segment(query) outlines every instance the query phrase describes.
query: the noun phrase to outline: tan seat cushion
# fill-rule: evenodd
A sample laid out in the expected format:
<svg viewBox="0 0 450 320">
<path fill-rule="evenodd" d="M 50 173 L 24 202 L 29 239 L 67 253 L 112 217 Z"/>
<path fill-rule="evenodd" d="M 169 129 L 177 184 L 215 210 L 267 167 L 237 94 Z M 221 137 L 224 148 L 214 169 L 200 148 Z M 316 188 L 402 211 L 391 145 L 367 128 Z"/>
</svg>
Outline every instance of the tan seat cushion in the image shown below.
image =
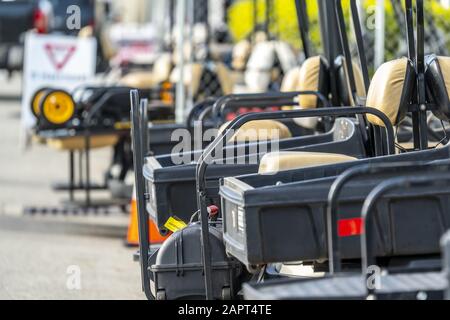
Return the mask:
<svg viewBox="0 0 450 320">
<path fill-rule="evenodd" d="M 450 57 L 438 56 L 437 59 L 439 63 L 440 68 L 443 76 L 443 79 L 445 83 L 445 88 L 446 86 L 448 96 L 450 97 Z"/>
<path fill-rule="evenodd" d="M 295 67 L 288 72 L 284 77 L 281 86 L 281 91 L 286 92 L 299 91 L 302 87 L 300 84 L 301 72 L 306 73 L 305 69 L 302 72 L 302 67 Z M 309 118 L 298 118 L 294 119 L 295 123 L 300 126 L 305 128 L 314 129 L 317 124 L 317 117 L 311 117 Z M 318 103 L 316 99 L 313 103 L 313 96 L 301 96 L 302 102 L 311 108 L 314 103 Z M 301 109 L 305 109 L 302 107 L 298 107 L 286 106 L 282 108 L 286 110 Z M 318 79 L 317 81 L 317 86 L 318 86 Z M 317 91 L 318 87 L 316 89 Z"/>
<path fill-rule="evenodd" d="M 282 81 L 280 91 L 283 92 L 290 92 L 297 91 L 299 86 L 301 68 L 299 67 L 295 67 L 287 72 Z"/>
<path fill-rule="evenodd" d="M 75 136 L 77 137 L 57 138 L 51 138 L 47 139 L 47 146 L 60 150 L 81 150 L 86 147 L 85 140 L 85 136 Z M 111 135 L 99 135 L 90 137 L 90 148 L 94 149 L 99 148 L 113 146 L 117 143 L 119 139 L 117 135 L 109 134 Z"/>
<path fill-rule="evenodd" d="M 255 121 L 251 121 L 243 125 L 236 133 L 230 141 L 244 142 L 247 141 L 267 141 L 280 139 L 284 139 L 292 137 L 292 135 L 288 127 L 282 123 L 278 121 L 270 120 L 259 120 Z M 220 127 L 219 132 L 220 134 L 228 126 L 229 122 L 227 122 Z"/>
<path fill-rule="evenodd" d="M 163 53 L 156 59 L 153 65 L 152 74 L 155 82 L 160 83 L 169 80 L 172 64 L 172 57 L 170 53 Z"/>
<path fill-rule="evenodd" d="M 216 68 L 217 76 L 219 80 L 223 95 L 227 95 L 232 93 L 234 85 L 234 80 L 230 71 L 223 63 L 216 63 Z"/>
<path fill-rule="evenodd" d="M 81 38 L 86 38 L 93 37 L 94 35 L 94 31 L 92 26 L 86 26 L 82 28 L 81 28 L 78 33 L 78 37 Z"/>
<path fill-rule="evenodd" d="M 238 70 L 244 70 L 249 56 L 250 56 L 251 52 L 251 44 L 249 40 L 245 39 L 244 39 L 235 44 L 232 51 L 232 65 L 233 69 Z"/>
<path fill-rule="evenodd" d="M 191 63 L 184 66 L 183 75 L 183 82 L 185 86 L 189 88 L 194 96 L 197 94 L 200 87 L 200 84 L 203 73 L 203 65 L 199 63 Z M 172 70 L 170 77 L 170 83 L 176 83 L 181 80 L 180 74 L 180 70 L 179 65 Z"/>
<path fill-rule="evenodd" d="M 262 174 L 275 173 L 275 172 L 302 168 L 336 163 L 347 162 L 356 160 L 356 158 L 340 154 L 308 152 L 291 152 L 286 151 L 282 152 L 274 152 L 264 155 L 260 162 L 259 173 Z"/>
<path fill-rule="evenodd" d="M 367 96 L 366 106 L 377 109 L 385 114 L 389 119 L 392 125 L 396 125 L 399 112 L 401 106 L 402 94 L 405 84 L 405 77 L 409 63 L 407 58 L 402 58 L 388 62 L 387 62 L 380 66 L 373 77 Z M 367 118 L 372 124 L 384 127 L 384 123 L 377 117 L 373 115 L 368 115 Z"/>
<path fill-rule="evenodd" d="M 141 89 L 145 89 L 150 88 L 157 84 L 155 78 L 151 72 L 148 72 L 142 71 L 140 72 L 133 72 L 126 75 L 119 81 L 121 85 L 133 88 Z"/>
<path fill-rule="evenodd" d="M 146 71 L 140 71 L 132 72 L 124 76 L 120 81 L 121 85 L 139 89 L 147 89 L 155 86 L 163 82 L 168 80 L 170 75 L 171 69 L 171 55 L 168 53 L 166 53 L 157 58 L 154 63 L 152 72 Z"/>
<path fill-rule="evenodd" d="M 353 61 L 352 64 L 353 71 L 356 89 L 356 93 L 358 97 L 364 97 L 366 96 L 366 92 L 364 82 L 362 71 L 359 65 Z M 351 89 L 349 75 L 347 65 L 345 64 L 345 60 L 344 58 L 345 72 L 345 77 L 348 90 L 350 98 L 350 105 L 353 106 L 355 105 L 355 102 L 351 93 Z"/>
<path fill-rule="evenodd" d="M 307 59 L 303 64 L 300 69 L 298 80 L 298 91 L 320 91 L 320 73 L 322 65 L 320 56 L 316 56 Z M 309 109 L 317 107 L 317 96 L 313 95 L 299 95 L 299 104 L 302 109 Z"/>
</svg>

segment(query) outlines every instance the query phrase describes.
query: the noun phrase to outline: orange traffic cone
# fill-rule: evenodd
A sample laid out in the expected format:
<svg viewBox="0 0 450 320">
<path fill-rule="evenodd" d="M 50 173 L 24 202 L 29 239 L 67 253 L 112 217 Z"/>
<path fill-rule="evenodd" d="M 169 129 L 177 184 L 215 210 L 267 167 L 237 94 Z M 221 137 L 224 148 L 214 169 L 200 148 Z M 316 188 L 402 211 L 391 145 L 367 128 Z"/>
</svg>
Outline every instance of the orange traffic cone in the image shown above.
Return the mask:
<svg viewBox="0 0 450 320">
<path fill-rule="evenodd" d="M 139 244 L 138 218 L 137 207 L 137 203 L 134 189 L 130 207 L 130 220 L 128 228 L 127 237 L 127 241 L 126 241 L 129 246 L 138 246 Z M 161 236 L 154 222 L 149 219 L 149 226 L 150 236 L 149 238 L 150 244 L 159 244 L 163 242 L 168 236 L 165 237 Z"/>
</svg>

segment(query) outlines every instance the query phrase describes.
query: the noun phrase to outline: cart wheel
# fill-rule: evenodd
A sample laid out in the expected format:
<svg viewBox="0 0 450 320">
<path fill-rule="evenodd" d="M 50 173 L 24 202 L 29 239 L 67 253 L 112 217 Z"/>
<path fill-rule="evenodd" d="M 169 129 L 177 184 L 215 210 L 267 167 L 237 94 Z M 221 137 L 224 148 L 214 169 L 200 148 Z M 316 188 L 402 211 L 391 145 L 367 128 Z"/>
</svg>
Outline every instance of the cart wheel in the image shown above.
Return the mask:
<svg viewBox="0 0 450 320">
<path fill-rule="evenodd" d="M 37 90 L 32 97 L 30 107 L 32 114 L 37 118 L 39 117 L 40 113 L 40 106 L 44 96 L 48 94 L 50 90 L 49 88 L 42 88 L 38 90 Z"/>
<path fill-rule="evenodd" d="M 226 287 L 222 288 L 221 296 L 222 300 L 232 300 L 232 295 L 231 288 L 229 287 Z"/>
<path fill-rule="evenodd" d="M 157 290 L 156 296 L 156 300 L 167 300 L 166 297 L 166 295 L 165 290 L 159 290 L 158 292 Z"/>
<path fill-rule="evenodd" d="M 52 124 L 60 125 L 65 123 L 70 120 L 73 116 L 75 112 L 75 104 L 70 94 L 65 91 L 61 90 L 53 90 L 46 94 L 42 99 L 40 107 L 40 111 L 45 120 Z"/>
</svg>

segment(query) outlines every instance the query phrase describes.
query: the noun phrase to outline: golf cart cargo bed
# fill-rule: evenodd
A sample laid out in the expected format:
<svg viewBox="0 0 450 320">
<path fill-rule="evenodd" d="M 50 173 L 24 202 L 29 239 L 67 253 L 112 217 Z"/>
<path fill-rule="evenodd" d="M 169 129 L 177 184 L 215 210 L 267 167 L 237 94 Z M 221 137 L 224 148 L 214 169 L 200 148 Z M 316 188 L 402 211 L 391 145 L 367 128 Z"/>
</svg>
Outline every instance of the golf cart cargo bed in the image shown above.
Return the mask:
<svg viewBox="0 0 450 320">
<path fill-rule="evenodd" d="M 225 178 L 220 189 L 222 200 L 222 213 L 224 220 L 224 241 L 228 252 L 249 267 L 275 262 L 302 261 L 312 261 L 327 258 L 326 229 L 326 216 L 328 192 L 337 175 L 349 168 L 366 163 L 376 163 L 407 160 L 425 161 L 449 160 L 450 146 L 437 150 L 411 153 L 392 157 L 384 157 L 341 164 L 281 172 L 271 176 L 251 175 L 234 178 Z M 378 204 L 375 218 L 377 222 L 376 253 L 377 257 L 439 253 L 439 238 L 450 226 L 449 205 L 450 201 L 448 184 L 443 188 L 437 189 L 432 187 L 417 190 L 399 191 L 391 193 Z M 357 179 L 346 185 L 339 200 L 338 212 L 340 221 L 354 221 L 360 217 L 361 207 L 367 195 L 377 183 L 382 182 L 386 175 L 371 176 L 369 178 Z M 359 243 L 359 235 L 342 237 L 342 258 L 348 259 L 360 258 Z M 415 231 L 417 235 L 413 240 L 406 236 Z M 430 211 L 434 215 L 425 215 Z"/>
<path fill-rule="evenodd" d="M 177 216 L 187 222 L 197 209 L 196 192 L 196 162 L 178 165 L 173 162 L 178 157 L 171 155 L 155 157 L 148 157 L 144 169 L 144 176 L 147 182 L 149 193 L 149 199 L 147 207 L 151 217 L 155 220 L 159 228 L 163 228 L 164 224 L 170 216 Z M 351 119 L 342 118 L 336 120 L 334 129 L 325 134 L 285 139 L 280 141 L 278 149 L 286 151 L 334 152 L 338 153 L 346 150 L 345 154 L 355 157 L 360 158 L 365 156 L 364 147 L 355 123 Z M 269 142 L 247 144 L 246 149 L 258 151 L 254 156 L 247 156 L 245 160 L 238 162 L 236 157 L 231 164 L 214 164 L 209 166 L 207 170 L 208 196 L 212 204 L 220 205 L 219 192 L 219 180 L 224 177 L 253 173 L 258 171 L 259 161 L 266 152 L 271 152 Z M 201 151 L 182 154 L 189 159 L 196 159 L 201 155 Z M 235 146 L 230 146 L 226 149 L 234 149 L 233 154 L 240 154 Z M 249 159 L 256 160 L 250 163 Z"/>
</svg>

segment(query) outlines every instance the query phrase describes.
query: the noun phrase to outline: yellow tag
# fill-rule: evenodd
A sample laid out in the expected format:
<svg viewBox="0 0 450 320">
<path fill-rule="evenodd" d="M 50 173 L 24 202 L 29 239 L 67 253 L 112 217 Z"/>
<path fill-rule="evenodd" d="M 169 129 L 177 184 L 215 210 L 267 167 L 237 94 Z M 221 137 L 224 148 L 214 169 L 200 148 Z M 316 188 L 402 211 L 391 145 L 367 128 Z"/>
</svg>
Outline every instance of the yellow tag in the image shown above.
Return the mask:
<svg viewBox="0 0 450 320">
<path fill-rule="evenodd" d="M 117 130 L 126 130 L 131 128 L 131 122 L 117 122 L 115 123 L 114 124 L 114 128 Z"/>
<path fill-rule="evenodd" d="M 178 218 L 174 217 L 170 217 L 163 226 L 172 232 L 176 232 L 188 226 L 187 225 L 185 222 Z"/>
</svg>

